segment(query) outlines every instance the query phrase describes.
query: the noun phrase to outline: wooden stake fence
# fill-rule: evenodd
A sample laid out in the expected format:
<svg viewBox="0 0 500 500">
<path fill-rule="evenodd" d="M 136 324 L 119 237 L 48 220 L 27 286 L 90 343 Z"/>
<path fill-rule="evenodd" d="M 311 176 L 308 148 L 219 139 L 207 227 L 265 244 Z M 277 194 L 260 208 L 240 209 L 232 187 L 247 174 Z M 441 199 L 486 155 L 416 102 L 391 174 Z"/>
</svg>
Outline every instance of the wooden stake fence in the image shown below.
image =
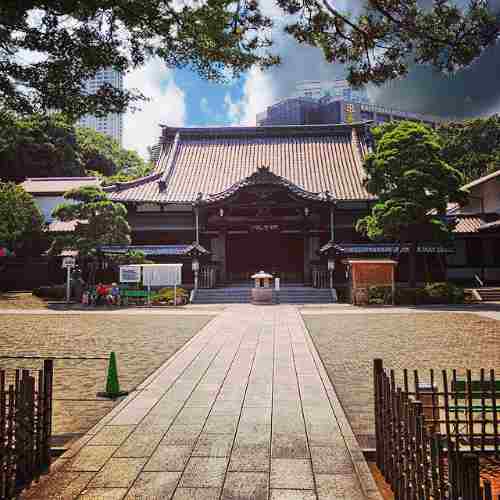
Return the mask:
<svg viewBox="0 0 500 500">
<path fill-rule="evenodd" d="M 8 499 L 13 497 L 22 489 L 28 486 L 42 474 L 50 469 L 50 443 L 52 419 L 52 404 L 53 360 L 45 360 L 43 370 L 39 370 L 35 380 L 28 370 L 16 370 L 14 383 L 7 386 L 6 374 L 5 370 L 0 370 L 0 499 Z"/>
<path fill-rule="evenodd" d="M 488 481 L 480 482 L 479 453 L 488 453 L 498 456 L 499 445 L 496 400 L 496 383 L 493 370 L 487 382 L 482 369 L 479 382 L 475 384 L 469 370 L 464 381 L 457 378 L 455 370 L 452 375 L 452 383 L 449 387 L 446 370 L 442 372 L 443 391 L 436 390 L 433 370 L 429 375 L 430 383 L 423 384 L 416 370 L 413 374 L 413 386 L 411 391 L 408 372 L 403 370 L 403 387 L 397 387 L 393 369 L 388 373 L 384 370 L 382 360 L 376 358 L 374 367 L 376 458 L 377 466 L 392 489 L 396 500 L 493 500 L 491 485 Z"/>
</svg>

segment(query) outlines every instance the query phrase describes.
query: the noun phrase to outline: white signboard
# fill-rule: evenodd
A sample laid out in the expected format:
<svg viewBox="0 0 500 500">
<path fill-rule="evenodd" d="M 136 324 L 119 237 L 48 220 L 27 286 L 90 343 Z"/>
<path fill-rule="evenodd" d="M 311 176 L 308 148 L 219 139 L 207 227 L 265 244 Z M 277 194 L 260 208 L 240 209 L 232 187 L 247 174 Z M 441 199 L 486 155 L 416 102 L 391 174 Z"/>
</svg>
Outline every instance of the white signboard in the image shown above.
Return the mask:
<svg viewBox="0 0 500 500">
<path fill-rule="evenodd" d="M 74 257 L 64 257 L 62 261 L 62 268 L 70 268 L 75 267 L 76 263 L 76 261 Z"/>
<path fill-rule="evenodd" d="M 139 283 L 141 280 L 141 265 L 127 265 L 125 266 L 120 266 L 120 277 L 119 281 L 122 283 Z"/>
<path fill-rule="evenodd" d="M 160 286 L 167 287 L 181 284 L 182 280 L 182 264 L 151 264 L 149 265 L 143 265 L 143 285 L 148 286 Z"/>
</svg>

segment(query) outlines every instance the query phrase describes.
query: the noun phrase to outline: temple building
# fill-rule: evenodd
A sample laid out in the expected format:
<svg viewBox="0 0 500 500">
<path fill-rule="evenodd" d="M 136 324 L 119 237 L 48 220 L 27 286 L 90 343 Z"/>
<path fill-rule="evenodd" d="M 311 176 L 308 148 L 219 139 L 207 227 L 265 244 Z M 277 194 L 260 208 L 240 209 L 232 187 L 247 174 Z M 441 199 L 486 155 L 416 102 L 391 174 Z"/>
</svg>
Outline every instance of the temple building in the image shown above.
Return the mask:
<svg viewBox="0 0 500 500">
<path fill-rule="evenodd" d="M 148 257 L 157 262 L 200 261 L 201 287 L 213 287 L 218 283 L 243 282 L 260 269 L 280 277 L 282 283 L 297 283 L 328 288 L 333 281 L 335 287 L 346 286 L 347 275 L 343 259 L 350 256 L 367 256 L 390 257 L 401 250 L 397 245 L 371 243 L 355 231 L 356 221 L 369 212 L 374 200 L 364 186 L 363 159 L 371 147 L 367 123 L 352 124 L 256 127 L 182 128 L 163 127 L 159 155 L 154 171 L 148 176 L 131 182 L 117 184 L 107 189 L 112 200 L 126 204 L 132 231 L 132 248 L 144 251 Z M 445 277 L 445 260 L 439 247 L 423 244 L 418 248 L 423 264 L 419 266 L 421 282 L 431 273 L 437 279 Z M 397 271 L 397 281 L 407 280 L 404 248 Z M 191 282 L 191 266 L 186 264 L 183 282 Z M 119 252 L 127 249 L 115 247 L 105 250 Z"/>
<path fill-rule="evenodd" d="M 459 282 L 472 283 L 476 286 L 481 285 L 491 285 L 500 283 L 500 170 L 496 170 L 463 186 L 469 191 L 468 202 L 463 206 L 452 206 L 448 211 L 448 216 L 455 218 L 454 241 L 455 252 L 447 257 L 447 270 L 448 278 Z"/>
</svg>

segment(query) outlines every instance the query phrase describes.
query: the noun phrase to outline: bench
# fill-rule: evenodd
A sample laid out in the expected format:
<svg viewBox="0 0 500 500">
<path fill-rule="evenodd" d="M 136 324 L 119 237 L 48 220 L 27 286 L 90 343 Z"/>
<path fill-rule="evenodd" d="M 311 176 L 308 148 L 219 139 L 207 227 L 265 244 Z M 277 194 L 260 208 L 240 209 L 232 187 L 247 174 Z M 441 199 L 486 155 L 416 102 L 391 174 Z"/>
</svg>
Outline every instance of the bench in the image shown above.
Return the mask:
<svg viewBox="0 0 500 500">
<path fill-rule="evenodd" d="M 129 299 L 136 301 L 140 301 L 145 302 L 148 298 L 148 290 L 130 289 L 121 289 L 120 294 L 122 301 L 125 305 L 129 303 Z"/>
<path fill-rule="evenodd" d="M 471 392 L 471 400 L 475 401 L 485 399 L 485 405 L 472 405 L 464 404 L 449 407 L 449 411 L 454 411 L 479 413 L 485 411 L 489 412 L 494 411 L 500 411 L 500 380 L 495 380 L 494 386 L 496 403 L 495 407 L 486 405 L 487 402 L 491 402 L 492 388 L 490 380 L 472 380 L 470 388 Z M 467 382 L 465 379 L 458 379 L 452 383 L 451 389 L 455 394 L 455 400 L 468 401 L 469 397 L 469 390 Z"/>
</svg>

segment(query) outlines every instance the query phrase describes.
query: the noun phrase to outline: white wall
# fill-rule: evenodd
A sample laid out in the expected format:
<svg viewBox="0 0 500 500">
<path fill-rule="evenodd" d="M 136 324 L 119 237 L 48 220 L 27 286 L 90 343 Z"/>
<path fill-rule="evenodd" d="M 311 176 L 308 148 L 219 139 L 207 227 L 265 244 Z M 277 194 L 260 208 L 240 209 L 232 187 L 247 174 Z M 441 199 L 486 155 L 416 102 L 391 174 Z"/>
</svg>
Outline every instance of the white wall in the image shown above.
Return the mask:
<svg viewBox="0 0 500 500">
<path fill-rule="evenodd" d="M 53 196 L 39 196 L 35 195 L 34 198 L 36 203 L 42 212 L 46 223 L 54 220 L 51 214 L 54 208 L 58 205 L 70 201 L 64 199 L 63 195 Z"/>
</svg>

